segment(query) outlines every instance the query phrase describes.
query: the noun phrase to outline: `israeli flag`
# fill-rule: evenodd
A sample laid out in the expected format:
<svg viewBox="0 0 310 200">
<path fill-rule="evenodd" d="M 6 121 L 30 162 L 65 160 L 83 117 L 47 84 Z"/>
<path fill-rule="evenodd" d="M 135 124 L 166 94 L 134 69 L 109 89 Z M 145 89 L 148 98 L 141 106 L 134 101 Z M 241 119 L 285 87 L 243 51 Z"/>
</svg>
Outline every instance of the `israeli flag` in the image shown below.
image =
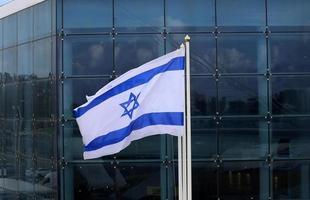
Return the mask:
<svg viewBox="0 0 310 200">
<path fill-rule="evenodd" d="M 182 136 L 184 127 L 184 98 L 185 100 L 184 74 L 185 50 L 184 47 L 151 61 L 137 68 L 131 70 L 106 85 L 95 94 L 87 98 L 87 102 L 74 110 L 74 114 L 83 138 L 84 148 L 84 159 L 92 159 L 107 155 L 118 153 L 125 148 L 133 141 L 149 136 L 159 134 L 170 134 L 176 136 Z"/>
</svg>

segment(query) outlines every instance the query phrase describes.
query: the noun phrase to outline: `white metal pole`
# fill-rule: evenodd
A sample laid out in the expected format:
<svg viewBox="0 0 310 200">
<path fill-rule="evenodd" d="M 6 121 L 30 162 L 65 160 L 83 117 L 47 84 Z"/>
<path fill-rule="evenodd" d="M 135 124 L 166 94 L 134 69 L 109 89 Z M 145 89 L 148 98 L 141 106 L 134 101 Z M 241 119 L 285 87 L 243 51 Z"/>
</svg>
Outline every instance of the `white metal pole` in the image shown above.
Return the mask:
<svg viewBox="0 0 310 200">
<path fill-rule="evenodd" d="M 186 71 L 186 146 L 187 148 L 186 157 L 187 169 L 186 167 L 187 173 L 186 171 L 187 177 L 187 200 L 192 200 L 192 168 L 191 161 L 192 163 L 191 154 L 191 116 L 190 91 L 190 36 L 186 35 L 184 40 L 185 40 L 186 68 L 185 73 Z"/>
<path fill-rule="evenodd" d="M 183 176 L 182 161 L 182 136 L 178 136 L 178 192 L 179 200 L 183 200 L 183 178 L 182 174 Z"/>
</svg>

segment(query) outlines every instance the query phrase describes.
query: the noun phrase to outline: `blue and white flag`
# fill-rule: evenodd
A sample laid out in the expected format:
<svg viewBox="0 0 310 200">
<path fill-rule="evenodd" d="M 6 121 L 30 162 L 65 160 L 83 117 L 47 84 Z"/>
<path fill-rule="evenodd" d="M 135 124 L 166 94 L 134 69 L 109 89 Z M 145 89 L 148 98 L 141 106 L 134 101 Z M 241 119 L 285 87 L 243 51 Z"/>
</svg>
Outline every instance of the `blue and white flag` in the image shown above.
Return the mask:
<svg viewBox="0 0 310 200">
<path fill-rule="evenodd" d="M 117 153 L 128 146 L 131 142 L 148 136 L 159 134 L 169 134 L 179 136 L 183 134 L 184 124 L 184 105 L 185 101 L 184 74 L 185 50 L 183 47 L 175 51 L 151 61 L 137 68 L 131 70 L 106 85 L 95 94 L 87 98 L 87 102 L 74 110 L 74 114 L 83 138 L 84 148 L 84 159 L 90 159 Z"/>
</svg>

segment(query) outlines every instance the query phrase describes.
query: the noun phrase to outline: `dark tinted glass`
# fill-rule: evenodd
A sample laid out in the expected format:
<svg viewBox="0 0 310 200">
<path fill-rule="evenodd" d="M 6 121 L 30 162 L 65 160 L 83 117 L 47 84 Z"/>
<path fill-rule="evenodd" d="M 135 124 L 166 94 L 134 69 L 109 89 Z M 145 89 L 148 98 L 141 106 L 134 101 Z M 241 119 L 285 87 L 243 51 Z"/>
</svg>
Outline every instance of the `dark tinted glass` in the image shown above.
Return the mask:
<svg viewBox="0 0 310 200">
<path fill-rule="evenodd" d="M 190 55 L 191 67 L 190 65 L 191 73 L 192 74 L 211 74 L 215 73 L 215 61 L 216 53 L 215 44 L 215 40 L 213 36 L 208 34 L 200 35 L 201 34 L 193 35 L 195 34 L 191 35 L 190 46 L 190 51 L 191 51 Z M 176 34 L 172 35 L 168 35 L 167 40 L 167 46 L 168 52 L 173 51 L 180 47 L 180 44 L 182 44 L 184 40 L 185 35 L 181 34 Z"/>
<path fill-rule="evenodd" d="M 52 69 L 51 70 L 52 61 L 51 63 L 52 49 L 52 42 L 51 38 L 47 38 L 45 39 L 39 40 L 35 42 L 34 43 L 34 76 L 37 78 L 46 78 L 50 76 Z"/>
<path fill-rule="evenodd" d="M 70 165 L 66 167 L 65 172 L 66 175 L 65 180 L 65 190 L 70 192 L 66 192 L 66 199 L 71 200 L 82 200 L 87 199 L 91 200 L 108 199 L 115 199 L 115 195 L 117 194 L 117 198 L 122 199 L 131 199 L 135 200 L 142 199 L 156 199 L 160 197 L 160 164 L 156 163 L 147 163 L 125 164 L 122 163 L 116 166 L 113 166 L 109 164 L 88 164 Z"/>
<path fill-rule="evenodd" d="M 272 79 L 272 110 L 273 114 L 310 114 L 309 97 L 310 80 L 308 76 L 273 76 Z"/>
<path fill-rule="evenodd" d="M 8 83 L 4 85 L 4 102 L 5 104 L 4 108 L 5 118 L 10 118 L 10 119 L 18 117 L 18 111 L 19 113 L 18 106 L 18 101 L 17 103 L 18 95 L 18 88 L 16 83 Z"/>
<path fill-rule="evenodd" d="M 18 18 L 18 44 L 29 41 L 33 39 L 33 8 L 30 8 L 23 10 L 17 14 Z"/>
<path fill-rule="evenodd" d="M 73 109 L 79 106 L 80 106 L 84 103 L 86 103 L 86 95 L 90 96 L 93 95 L 101 88 L 109 82 L 109 79 L 100 78 L 100 79 L 89 78 L 89 79 L 83 78 L 85 79 L 66 79 L 64 82 L 64 95 L 64 106 L 64 113 L 65 117 L 70 118 L 72 117 Z"/>
<path fill-rule="evenodd" d="M 258 119 L 223 119 L 220 124 L 219 133 L 219 139 L 220 153 L 222 157 L 236 159 L 236 158 L 243 159 L 248 159 L 261 158 L 267 155 L 268 151 L 268 128 L 267 121 L 262 120 Z"/>
<path fill-rule="evenodd" d="M 272 149 L 274 156 L 284 158 L 309 158 L 310 152 L 309 141 L 310 143 L 310 137 L 309 133 L 310 127 L 310 118 L 299 118 L 296 117 L 292 118 L 274 118 L 272 121 L 272 127 L 271 131 L 272 139 Z"/>
<path fill-rule="evenodd" d="M 28 81 L 26 82 L 22 82 L 18 83 L 17 88 L 18 86 L 18 93 L 17 112 L 17 116 L 20 118 L 30 120 L 32 119 L 34 112 L 33 108 L 34 106 L 34 87 L 32 82 Z"/>
<path fill-rule="evenodd" d="M 44 199 L 57 199 L 57 172 L 55 166 L 53 166 L 51 160 L 41 159 L 37 159 L 36 161 L 35 174 L 34 173 L 35 179 L 35 185 L 34 190 L 37 196 L 41 196 Z"/>
<path fill-rule="evenodd" d="M 28 43 L 18 46 L 18 64 L 17 71 L 18 79 L 21 81 L 27 80 L 31 79 L 31 77 L 33 73 L 33 44 L 31 43 Z"/>
<path fill-rule="evenodd" d="M 53 159 L 55 158 L 56 148 L 56 143 L 55 145 L 56 139 L 56 127 L 54 123 L 50 121 L 39 121 L 39 120 L 34 123 L 34 131 L 33 129 L 34 135 L 34 154 L 35 154 L 37 158 L 46 159 Z"/>
<path fill-rule="evenodd" d="M 259 31 L 265 29 L 265 10 L 264 1 L 250 0 L 233 0 L 235 1 L 227 0 L 217 0 L 217 22 L 219 26 L 220 30 L 227 31 L 225 30 L 232 31 Z"/>
<path fill-rule="evenodd" d="M 264 115 L 267 111 L 267 81 L 265 77 L 256 77 L 221 77 L 219 80 L 219 107 L 221 112 L 225 115 L 241 115 L 239 114 L 248 115 Z"/>
<path fill-rule="evenodd" d="M 286 162 L 277 162 L 273 165 L 272 178 L 273 199 L 278 199 L 276 200 L 285 199 L 309 199 L 309 162 L 307 161 L 288 161 Z"/>
<path fill-rule="evenodd" d="M 108 31 L 112 31 L 112 0 L 90 0 L 86 1 L 82 0 L 63 0 L 63 10 L 64 18 L 63 16 L 64 22 L 63 20 L 64 27 L 66 32 L 81 32 L 90 31 L 95 32 Z"/>
<path fill-rule="evenodd" d="M 2 49 L 3 45 L 3 19 L 0 19 L 0 49 Z"/>
<path fill-rule="evenodd" d="M 113 57 L 112 40 L 111 36 L 82 36 L 77 37 L 66 37 L 64 44 L 64 69 L 65 75 L 111 75 L 113 70 Z"/>
<path fill-rule="evenodd" d="M 34 152 L 33 145 L 33 139 L 34 141 L 33 134 L 33 124 L 31 120 L 20 120 L 17 122 L 19 127 L 18 127 L 19 145 L 20 154 L 25 157 L 31 158 L 32 157 Z M 24 174 L 25 176 L 27 175 L 25 174 Z M 26 176 L 25 178 L 27 178 Z"/>
<path fill-rule="evenodd" d="M 50 36 L 52 31 L 52 19 L 51 12 L 52 10 L 51 5 L 51 1 L 53 0 L 48 0 L 38 4 L 33 7 L 34 13 L 34 35 L 35 39 L 40 38 L 47 36 Z"/>
<path fill-rule="evenodd" d="M 55 114 L 55 82 L 47 79 L 45 80 L 39 80 L 34 83 L 34 117 L 37 119 L 47 119 L 51 118 L 56 115 Z"/>
<path fill-rule="evenodd" d="M 146 31 L 159 32 L 160 28 L 164 26 L 164 16 L 163 1 L 143 0 L 121 0 L 119 1 L 115 1 L 115 26 L 118 31 L 129 31 L 140 32 Z M 147 4 L 147 9 L 146 7 Z"/>
<path fill-rule="evenodd" d="M 297 31 L 310 30 L 310 15 L 309 11 L 310 7 L 310 2 L 307 0 L 271 0 L 267 1 L 268 5 L 268 24 L 271 28 L 271 30 L 276 30 L 289 31 L 293 30 Z"/>
<path fill-rule="evenodd" d="M 166 23 L 169 31 L 189 31 L 212 30 L 214 27 L 215 17 L 214 0 L 196 0 L 192 1 L 182 0 L 171 0 L 166 2 Z"/>
<path fill-rule="evenodd" d="M 264 34 L 248 34 L 244 35 L 240 34 L 221 34 L 218 38 L 218 68 L 220 73 L 265 73 L 267 68 L 266 49 L 266 43 Z"/>
<path fill-rule="evenodd" d="M 199 116 L 214 115 L 216 111 L 216 82 L 214 78 L 212 77 L 191 77 L 191 114 L 194 116 Z"/>
<path fill-rule="evenodd" d="M 30 194 L 34 191 L 34 181 L 35 183 L 34 176 L 35 172 L 34 167 L 34 163 L 32 159 L 28 158 L 22 156 L 19 163 L 19 168 L 20 172 L 19 177 L 20 180 L 19 189 L 20 192 L 24 192 Z M 28 199 L 26 198 L 21 198 L 24 199 Z M 30 190 L 31 192 L 29 192 Z"/>
<path fill-rule="evenodd" d="M 11 47 L 13 48 L 4 49 L 3 52 L 3 67 L 5 82 L 10 82 L 14 81 L 17 73 L 17 48 L 15 47 Z"/>
<path fill-rule="evenodd" d="M 120 35 L 116 37 L 115 42 L 115 59 L 116 70 L 115 68 L 117 74 L 122 74 L 131 69 L 139 66 L 160 56 L 163 54 L 164 46 L 164 41 L 162 35 L 155 35 L 132 35 L 128 36 Z M 154 2 L 156 1 L 151 1 Z"/>
<path fill-rule="evenodd" d="M 7 47 L 11 46 L 16 45 L 17 41 L 17 18 L 16 14 L 13 14 L 3 19 L 3 47 Z"/>
<path fill-rule="evenodd" d="M 254 162 L 249 161 L 247 162 L 229 162 L 223 163 L 223 167 L 221 168 L 220 175 L 220 193 L 221 199 L 268 199 L 269 183 L 269 172 L 268 165 L 262 162 Z"/>
<path fill-rule="evenodd" d="M 301 72 L 310 72 L 310 34 L 294 34 L 282 33 L 280 34 L 272 34 L 270 38 L 270 61 L 271 69 L 273 73 L 278 73 Z"/>
</svg>

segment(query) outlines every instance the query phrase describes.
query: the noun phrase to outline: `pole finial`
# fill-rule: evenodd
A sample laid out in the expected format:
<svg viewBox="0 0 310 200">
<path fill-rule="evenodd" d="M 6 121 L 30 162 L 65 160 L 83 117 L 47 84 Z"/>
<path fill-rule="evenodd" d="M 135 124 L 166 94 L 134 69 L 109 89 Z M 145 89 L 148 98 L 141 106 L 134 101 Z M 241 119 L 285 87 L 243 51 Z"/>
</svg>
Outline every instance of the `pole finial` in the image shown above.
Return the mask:
<svg viewBox="0 0 310 200">
<path fill-rule="evenodd" d="M 180 46 L 180 48 L 183 48 L 184 46 L 183 42 Z"/>
<path fill-rule="evenodd" d="M 189 42 L 190 40 L 190 36 L 188 35 L 186 35 L 184 39 L 186 41 L 184 42 Z"/>
</svg>

